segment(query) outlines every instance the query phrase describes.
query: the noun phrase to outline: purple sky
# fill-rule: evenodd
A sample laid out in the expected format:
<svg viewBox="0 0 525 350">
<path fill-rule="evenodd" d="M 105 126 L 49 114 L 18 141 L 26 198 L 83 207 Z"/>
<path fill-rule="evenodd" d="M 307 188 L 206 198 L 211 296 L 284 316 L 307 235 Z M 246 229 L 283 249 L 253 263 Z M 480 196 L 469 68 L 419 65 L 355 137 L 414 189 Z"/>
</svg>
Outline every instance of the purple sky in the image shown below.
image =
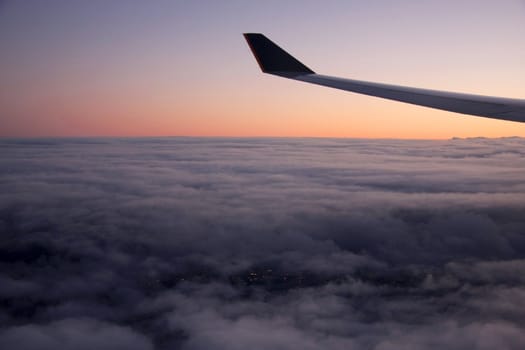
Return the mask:
<svg viewBox="0 0 525 350">
<path fill-rule="evenodd" d="M 241 36 L 242 32 L 262 32 L 286 48 L 318 72 L 358 79 L 507 97 L 524 98 L 525 26 L 525 4 L 522 0 L 494 1 L 264 1 L 62 1 L 2 1 L 0 7 L 0 72 L 4 83 L 0 95 L 0 136 L 91 135 L 177 135 L 417 137 L 485 136 L 525 135 L 525 125 L 461 116 L 277 79 L 261 75 Z"/>
</svg>

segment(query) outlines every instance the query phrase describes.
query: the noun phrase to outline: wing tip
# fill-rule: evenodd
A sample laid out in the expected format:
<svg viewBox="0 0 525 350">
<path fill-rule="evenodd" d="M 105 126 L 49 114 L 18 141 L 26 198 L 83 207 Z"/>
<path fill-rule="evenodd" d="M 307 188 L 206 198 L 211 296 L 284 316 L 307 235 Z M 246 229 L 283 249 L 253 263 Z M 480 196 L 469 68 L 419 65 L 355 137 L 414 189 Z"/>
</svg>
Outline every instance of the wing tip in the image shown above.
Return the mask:
<svg viewBox="0 0 525 350">
<path fill-rule="evenodd" d="M 307 74 L 314 74 L 314 71 L 309 68 L 295 58 L 269 39 L 263 33 L 242 33 L 249 46 L 262 71 L 265 73 L 287 76 L 295 76 Z"/>
</svg>

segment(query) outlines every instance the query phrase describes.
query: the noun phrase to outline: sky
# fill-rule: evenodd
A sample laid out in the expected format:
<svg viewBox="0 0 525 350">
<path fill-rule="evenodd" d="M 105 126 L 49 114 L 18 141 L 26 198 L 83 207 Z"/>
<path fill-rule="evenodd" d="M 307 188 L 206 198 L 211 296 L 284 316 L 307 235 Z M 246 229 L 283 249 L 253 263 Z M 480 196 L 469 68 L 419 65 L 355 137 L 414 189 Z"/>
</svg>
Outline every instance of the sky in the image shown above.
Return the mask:
<svg viewBox="0 0 525 350">
<path fill-rule="evenodd" d="M 525 348 L 525 203 L 525 139 L 377 140 L 308 138 L 61 138 L 53 139 L 0 139 L 0 314 L 0 348 L 28 350 L 75 349 L 169 350 L 240 349 L 427 350 L 521 350 Z"/>
<path fill-rule="evenodd" d="M 423 108 L 286 80 L 261 74 L 242 36 L 242 32 L 262 32 L 317 72 L 330 75 L 402 85 L 504 97 L 525 98 L 524 67 L 525 4 L 524 0 L 404 1 L 248 1 L 244 0 L 218 1 L 80 1 L 76 0 L 0 1 L 0 77 L 0 137 L 83 136 L 284 136 L 387 138 L 425 138 L 525 136 L 525 124 L 485 119 Z"/>
</svg>

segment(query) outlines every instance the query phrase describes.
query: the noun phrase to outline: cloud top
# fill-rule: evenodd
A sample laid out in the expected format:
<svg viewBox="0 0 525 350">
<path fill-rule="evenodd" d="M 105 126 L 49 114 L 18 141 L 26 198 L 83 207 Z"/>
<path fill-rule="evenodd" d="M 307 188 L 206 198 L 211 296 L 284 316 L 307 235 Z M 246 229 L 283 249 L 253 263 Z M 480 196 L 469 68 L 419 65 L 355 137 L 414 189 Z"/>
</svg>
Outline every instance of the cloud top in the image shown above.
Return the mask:
<svg viewBox="0 0 525 350">
<path fill-rule="evenodd" d="M 525 311 L 515 306 L 525 303 L 525 182 L 525 140 L 519 138 L 430 141 L 315 139 L 234 139 L 155 138 L 149 139 L 64 139 L 0 140 L 0 346 L 21 348 L 232 349 L 250 348 L 257 349 L 437 349 L 522 349 L 525 345 Z"/>
</svg>

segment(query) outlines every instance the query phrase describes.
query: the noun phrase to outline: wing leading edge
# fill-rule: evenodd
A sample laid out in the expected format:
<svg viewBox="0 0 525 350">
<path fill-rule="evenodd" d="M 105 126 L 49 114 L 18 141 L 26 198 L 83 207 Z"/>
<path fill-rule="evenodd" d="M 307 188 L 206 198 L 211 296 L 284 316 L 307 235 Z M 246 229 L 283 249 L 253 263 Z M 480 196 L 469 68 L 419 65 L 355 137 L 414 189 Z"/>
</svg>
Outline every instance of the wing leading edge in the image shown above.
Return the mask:
<svg viewBox="0 0 525 350">
<path fill-rule="evenodd" d="M 408 87 L 341 78 L 317 74 L 263 35 L 256 33 L 248 33 L 244 35 L 262 71 L 266 73 L 305 82 L 387 99 L 438 109 L 464 114 L 511 121 L 520 122 L 525 122 L 525 100 L 476 95 L 441 91 Z"/>
</svg>

